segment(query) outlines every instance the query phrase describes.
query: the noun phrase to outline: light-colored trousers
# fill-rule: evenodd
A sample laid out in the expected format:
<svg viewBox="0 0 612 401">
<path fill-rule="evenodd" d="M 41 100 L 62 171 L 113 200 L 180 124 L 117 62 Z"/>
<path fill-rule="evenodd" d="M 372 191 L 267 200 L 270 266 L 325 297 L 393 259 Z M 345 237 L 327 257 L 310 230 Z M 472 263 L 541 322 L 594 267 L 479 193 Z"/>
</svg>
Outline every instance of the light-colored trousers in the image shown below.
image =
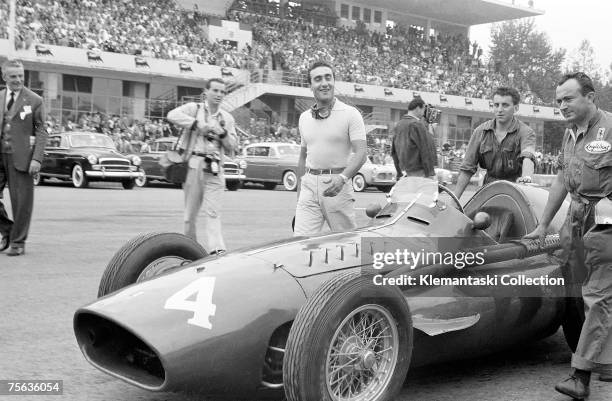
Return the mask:
<svg viewBox="0 0 612 401">
<path fill-rule="evenodd" d="M 222 235 L 220 209 L 222 196 L 224 191 L 224 183 L 221 176 L 205 172 L 200 167 L 196 168 L 189 168 L 185 182 L 183 185 L 185 204 L 184 217 L 184 229 L 186 235 L 196 240 L 196 219 L 203 204 L 204 210 L 203 216 L 205 229 L 203 243 L 204 247 L 209 253 L 213 251 L 226 249 Z"/>
<path fill-rule="evenodd" d="M 354 200 L 355 202 L 351 179 L 347 181 L 339 194 L 333 197 L 324 197 L 323 192 L 332 184 L 323 182 L 330 180 L 330 175 L 314 175 L 307 173 L 301 178 L 301 187 L 296 209 L 295 220 L 294 236 L 309 236 L 319 234 L 322 230 L 326 221 L 332 231 L 344 231 L 352 229 L 356 227 L 355 219 Z"/>
</svg>

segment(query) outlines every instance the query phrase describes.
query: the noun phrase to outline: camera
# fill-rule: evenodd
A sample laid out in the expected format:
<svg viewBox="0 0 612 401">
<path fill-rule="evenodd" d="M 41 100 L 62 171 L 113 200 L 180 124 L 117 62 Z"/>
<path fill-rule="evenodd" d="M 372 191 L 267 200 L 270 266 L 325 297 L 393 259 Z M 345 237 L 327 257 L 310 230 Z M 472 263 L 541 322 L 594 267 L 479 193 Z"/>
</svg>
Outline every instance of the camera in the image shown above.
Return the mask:
<svg viewBox="0 0 612 401">
<path fill-rule="evenodd" d="M 424 117 L 425 121 L 429 124 L 439 123 L 441 118 L 442 112 L 441 110 L 434 107 L 433 105 L 429 104 L 425 104 Z"/>
</svg>

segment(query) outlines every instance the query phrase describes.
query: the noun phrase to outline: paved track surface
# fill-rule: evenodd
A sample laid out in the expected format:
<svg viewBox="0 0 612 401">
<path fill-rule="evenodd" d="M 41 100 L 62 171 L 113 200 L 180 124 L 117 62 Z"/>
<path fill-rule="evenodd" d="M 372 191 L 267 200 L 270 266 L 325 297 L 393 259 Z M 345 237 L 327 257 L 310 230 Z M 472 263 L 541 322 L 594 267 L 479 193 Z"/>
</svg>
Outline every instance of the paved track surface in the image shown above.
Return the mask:
<svg viewBox="0 0 612 401">
<path fill-rule="evenodd" d="M 72 315 L 78 307 L 95 299 L 99 280 L 107 263 L 118 248 L 136 234 L 153 231 L 182 231 L 182 191 L 170 187 L 137 188 L 130 191 L 113 184 L 94 184 L 92 188 L 79 190 L 66 185 L 56 184 L 37 188 L 33 223 L 25 257 L 11 258 L 0 253 L 0 304 L 3 312 L 0 321 L 0 379 L 63 379 L 65 395 L 52 397 L 36 396 L 0 397 L 9 400 L 76 400 L 125 401 L 148 400 L 160 401 L 199 400 L 203 398 L 165 393 L 153 393 L 133 387 L 98 371 L 86 362 L 78 348 L 72 330 Z M 484 400 L 507 401 L 558 401 L 570 399 L 554 392 L 552 385 L 567 374 L 570 355 L 559 332 L 553 337 L 488 357 L 410 371 L 399 401 L 473 401 Z M 223 207 L 224 233 L 230 249 L 291 236 L 290 223 L 295 203 L 295 193 L 280 191 L 268 191 L 252 187 L 235 192 L 226 192 Z M 591 401 L 612 401 L 612 384 L 593 381 Z M 371 202 L 384 202 L 384 194 L 377 192 L 357 194 L 357 207 L 363 208 Z"/>
</svg>

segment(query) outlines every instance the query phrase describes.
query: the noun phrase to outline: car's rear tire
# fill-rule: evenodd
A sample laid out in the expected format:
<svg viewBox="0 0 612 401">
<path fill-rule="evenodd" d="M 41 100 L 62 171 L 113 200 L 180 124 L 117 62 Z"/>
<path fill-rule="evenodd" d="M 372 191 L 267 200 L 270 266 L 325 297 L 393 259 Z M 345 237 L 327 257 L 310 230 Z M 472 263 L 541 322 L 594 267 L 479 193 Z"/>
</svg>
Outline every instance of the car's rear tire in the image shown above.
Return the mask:
<svg viewBox="0 0 612 401">
<path fill-rule="evenodd" d="M 582 328 L 585 319 L 583 298 L 579 297 L 569 297 L 565 299 L 566 305 L 565 313 L 563 317 L 562 324 L 563 333 L 567 343 L 572 352 L 576 351 Z"/>
<path fill-rule="evenodd" d="M 366 183 L 365 179 L 363 175 L 358 173 L 353 177 L 352 182 L 353 190 L 356 192 L 363 192 L 367 186 Z"/>
<path fill-rule="evenodd" d="M 265 182 L 264 184 L 263 182 L 264 189 L 269 190 L 274 190 L 276 188 L 277 184 L 273 182 Z"/>
<path fill-rule="evenodd" d="M 409 367 L 412 351 L 413 332 L 410 310 L 399 289 L 395 287 L 374 285 L 371 276 L 366 276 L 358 272 L 341 273 L 319 287 L 301 308 L 290 330 L 283 363 L 283 381 L 288 401 L 330 401 L 338 398 L 337 393 L 347 381 L 357 385 L 355 399 L 366 399 L 370 401 L 392 401 L 400 390 Z M 364 330 L 358 330 L 356 325 L 364 325 Z"/>
<path fill-rule="evenodd" d="M 296 191 L 297 187 L 297 176 L 295 172 L 293 171 L 286 171 L 283 175 L 282 181 L 284 186 L 285 190 L 290 191 Z"/>
<path fill-rule="evenodd" d="M 72 169 L 71 176 L 72 183 L 75 188 L 85 188 L 88 186 L 89 182 L 81 165 L 79 164 L 75 164 Z"/>
<path fill-rule="evenodd" d="M 385 193 L 389 193 L 391 190 L 393 186 L 391 185 L 387 186 L 377 186 L 376 188 L 380 191 Z"/>
<path fill-rule="evenodd" d="M 234 180 L 230 181 L 226 181 L 226 188 L 230 191 L 237 191 L 241 186 L 241 182 L 237 180 Z"/>
<path fill-rule="evenodd" d="M 133 189 L 136 185 L 136 180 L 134 179 L 130 179 L 132 180 L 125 180 L 121 182 L 124 189 L 129 190 Z"/>
<path fill-rule="evenodd" d="M 136 186 L 140 187 L 144 187 L 148 185 L 148 179 L 146 175 L 146 174 L 143 173 L 143 175 L 138 177 L 134 179 Z"/>
<path fill-rule="evenodd" d="M 137 235 L 117 251 L 105 269 L 99 285 L 98 298 L 137 282 L 146 280 L 189 262 L 206 257 L 207 253 L 201 245 L 189 237 L 178 233 L 150 233 Z"/>
</svg>

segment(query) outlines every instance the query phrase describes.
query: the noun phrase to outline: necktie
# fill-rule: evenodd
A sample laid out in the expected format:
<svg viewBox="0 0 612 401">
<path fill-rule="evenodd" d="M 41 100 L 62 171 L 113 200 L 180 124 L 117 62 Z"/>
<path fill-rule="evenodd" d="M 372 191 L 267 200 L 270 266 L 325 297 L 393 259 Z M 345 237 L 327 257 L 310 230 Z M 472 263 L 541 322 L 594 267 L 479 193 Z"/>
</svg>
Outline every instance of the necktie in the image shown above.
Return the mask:
<svg viewBox="0 0 612 401">
<path fill-rule="evenodd" d="M 7 111 L 11 111 L 10 110 L 14 102 L 14 92 L 11 91 L 10 95 L 10 99 L 7 105 Z"/>
</svg>

